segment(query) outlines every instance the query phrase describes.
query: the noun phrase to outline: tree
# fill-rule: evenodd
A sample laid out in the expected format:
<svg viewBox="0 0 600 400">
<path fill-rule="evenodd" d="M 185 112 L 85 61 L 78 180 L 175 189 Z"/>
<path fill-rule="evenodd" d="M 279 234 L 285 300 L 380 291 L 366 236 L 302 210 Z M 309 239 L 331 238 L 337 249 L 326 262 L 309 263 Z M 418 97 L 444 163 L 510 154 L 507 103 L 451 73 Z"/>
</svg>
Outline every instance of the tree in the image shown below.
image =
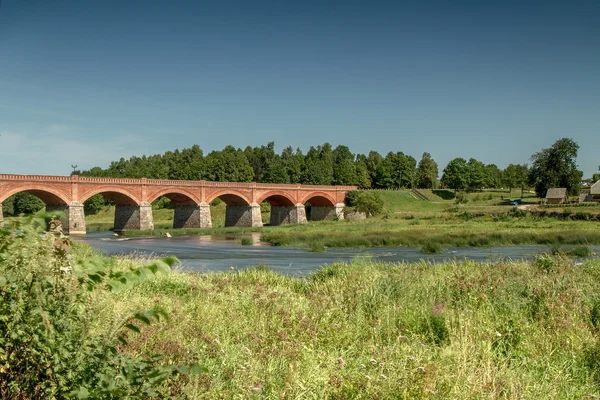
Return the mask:
<svg viewBox="0 0 600 400">
<path fill-rule="evenodd" d="M 580 184 L 583 173 L 577 169 L 576 160 L 579 147 L 575 141 L 569 138 L 563 138 L 558 140 L 549 148 L 545 148 L 536 153 L 531 156 L 532 165 L 529 177 L 530 184 L 535 188 L 536 194 L 540 197 L 545 197 L 549 188 L 567 188 L 569 195 L 579 195 Z"/>
<path fill-rule="evenodd" d="M 45 206 L 44 202 L 37 197 L 31 194 L 25 192 L 21 192 L 14 195 L 14 214 L 31 214 L 42 210 Z"/>
<path fill-rule="evenodd" d="M 375 151 L 370 151 L 366 159 L 366 163 L 367 171 L 370 177 L 372 186 L 377 187 L 376 181 L 377 177 L 377 168 L 382 161 L 383 161 L 383 157 L 379 153 Z"/>
<path fill-rule="evenodd" d="M 84 202 L 84 209 L 86 215 L 93 215 L 98 213 L 106 204 L 106 199 L 101 194 L 97 194 L 92 196 Z"/>
<path fill-rule="evenodd" d="M 272 161 L 264 172 L 262 176 L 262 182 L 267 183 L 285 184 L 290 183 L 290 178 L 288 174 L 284 164 L 282 160 L 278 157 Z"/>
<path fill-rule="evenodd" d="M 491 188 L 500 188 L 502 185 L 502 171 L 494 164 L 485 165 L 485 172 L 487 180 L 486 187 Z"/>
<path fill-rule="evenodd" d="M 465 189 L 469 182 L 469 168 L 465 159 L 461 158 L 455 158 L 449 162 L 444 171 L 441 179 L 444 186 L 453 189 Z"/>
<path fill-rule="evenodd" d="M 301 150 L 297 147 L 295 154 L 293 151 L 291 146 L 287 146 L 282 152 L 281 159 L 286 171 L 289 178 L 289 183 L 302 183 L 302 171 L 305 163 L 304 156 Z"/>
<path fill-rule="evenodd" d="M 357 176 L 355 164 L 355 155 L 351 153 L 348 147 L 340 145 L 333 151 L 333 167 L 334 183 L 337 185 L 353 185 L 357 184 Z"/>
<path fill-rule="evenodd" d="M 355 164 L 356 173 L 357 177 L 357 185 L 361 188 L 366 189 L 371 188 L 372 183 L 371 181 L 371 177 L 368 170 L 367 165 L 367 157 L 362 154 L 357 154 Z"/>
<path fill-rule="evenodd" d="M 518 186 L 517 179 L 517 168 L 520 166 L 513 164 L 509 164 L 504 170 L 502 174 L 502 181 L 503 185 L 509 188 L 509 192 L 512 192 L 512 189 Z"/>
<path fill-rule="evenodd" d="M 315 148 L 311 146 L 306 155 L 302 177 L 302 183 L 318 185 L 331 185 L 334 179 L 333 172 L 333 156 L 330 143 L 326 143 L 322 146 L 318 146 Z"/>
<path fill-rule="evenodd" d="M 485 166 L 482 162 L 477 160 L 473 158 L 470 158 L 467 164 L 468 172 L 468 188 L 471 190 L 479 190 L 486 186 L 488 181 L 488 177 L 486 173 Z"/>
<path fill-rule="evenodd" d="M 388 189 L 397 186 L 397 176 L 395 170 L 395 154 L 391 151 L 382 161 L 378 163 L 375 172 L 374 186 L 378 188 Z"/>
<path fill-rule="evenodd" d="M 600 173 L 594 173 L 592 176 L 592 183 L 594 183 L 600 180 Z"/>
<path fill-rule="evenodd" d="M 434 188 L 436 185 L 438 177 L 438 167 L 437 163 L 433 160 L 429 152 L 424 152 L 420 161 L 417 168 L 417 187 L 427 189 Z"/>
<path fill-rule="evenodd" d="M 254 172 L 248 161 L 244 152 L 231 146 L 227 146 L 220 152 L 213 151 L 206 157 L 207 169 L 207 180 L 226 182 L 251 182 L 254 176 Z"/>
</svg>

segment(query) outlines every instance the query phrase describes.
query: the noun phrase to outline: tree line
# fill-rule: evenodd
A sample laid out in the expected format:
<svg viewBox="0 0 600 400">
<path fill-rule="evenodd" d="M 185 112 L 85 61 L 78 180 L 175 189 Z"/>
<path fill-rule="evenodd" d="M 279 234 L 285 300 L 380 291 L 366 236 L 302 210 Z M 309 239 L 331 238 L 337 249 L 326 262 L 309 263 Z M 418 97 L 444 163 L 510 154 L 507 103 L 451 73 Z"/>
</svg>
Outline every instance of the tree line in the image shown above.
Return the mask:
<svg viewBox="0 0 600 400">
<path fill-rule="evenodd" d="M 576 159 L 579 145 L 571 139 L 563 138 L 556 141 L 551 147 L 542 149 L 531 156 L 531 164 L 510 164 L 503 169 L 476 159 L 455 158 L 449 161 L 439 178 L 438 165 L 429 152 L 423 153 L 419 161 L 403 152 L 389 152 L 384 156 L 374 150 L 366 154 L 354 154 L 344 144 L 334 148 L 328 143 L 310 147 L 305 155 L 299 148 L 286 147 L 280 154 L 276 153 L 274 141 L 259 147 L 248 146 L 244 150 L 230 146 L 218 151 L 213 151 L 206 155 L 198 145 L 187 148 L 149 156 L 136 156 L 111 162 L 107 168 L 95 167 L 89 170 L 72 172 L 82 176 L 219 181 L 325 185 L 352 185 L 364 189 L 428 188 L 445 188 L 457 190 L 479 190 L 489 188 L 525 189 L 534 188 L 538 196 L 544 197 L 550 187 L 566 187 L 571 195 L 578 195 L 583 173 L 577 168 Z M 33 212 L 43 207 L 42 201 L 26 193 L 19 193 L 3 202 L 5 215 L 14 215 Z M 90 212 L 95 212 L 106 203 L 98 196 L 85 203 Z M 600 174 L 595 174 L 592 178 L 594 182 L 600 179 Z"/>
<path fill-rule="evenodd" d="M 551 187 L 567 187 L 571 194 L 577 194 L 583 173 L 577 169 L 576 161 L 578 144 L 569 138 L 558 139 L 550 148 L 540 150 L 531 156 L 531 164 L 511 164 L 503 169 L 494 164 L 487 164 L 474 158 L 454 158 L 446 166 L 439 177 L 438 165 L 429 152 L 423 153 L 419 161 L 403 152 L 389 152 L 384 156 L 376 151 L 371 151 L 367 154 L 353 154 L 347 146 L 341 145 L 334 148 L 328 143 L 310 147 L 305 155 L 300 148 L 285 147 L 280 154 L 276 153 L 274 141 L 259 147 L 247 146 L 244 150 L 231 146 L 205 155 L 198 145 L 151 156 L 133 157 L 111 162 L 107 169 L 96 167 L 86 171 L 73 171 L 83 176 L 189 180 L 195 180 L 327 185 L 355 185 L 362 189 L 427 188 L 446 188 L 458 190 L 478 190 L 486 188 L 518 188 L 522 190 L 533 187 L 540 197 Z"/>
</svg>

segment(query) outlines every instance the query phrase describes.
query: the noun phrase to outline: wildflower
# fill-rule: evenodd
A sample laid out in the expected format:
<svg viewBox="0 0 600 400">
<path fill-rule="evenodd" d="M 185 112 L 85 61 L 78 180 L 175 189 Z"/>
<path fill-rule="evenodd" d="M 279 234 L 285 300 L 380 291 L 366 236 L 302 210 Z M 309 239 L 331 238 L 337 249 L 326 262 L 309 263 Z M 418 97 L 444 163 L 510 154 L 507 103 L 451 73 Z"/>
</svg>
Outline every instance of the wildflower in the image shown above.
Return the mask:
<svg viewBox="0 0 600 400">
<path fill-rule="evenodd" d="M 262 383 L 259 383 L 254 386 L 250 386 L 249 389 L 252 391 L 260 391 L 264 388 L 263 387 Z"/>
<path fill-rule="evenodd" d="M 378 362 L 374 359 L 372 359 L 369 361 L 372 365 L 376 365 L 377 363 Z"/>
<path fill-rule="evenodd" d="M 365 368 L 367 367 L 363 364 L 360 364 L 360 367 L 364 369 Z"/>
<path fill-rule="evenodd" d="M 501 337 L 503 335 L 501 333 L 497 332 L 494 334 L 498 337 Z"/>
</svg>

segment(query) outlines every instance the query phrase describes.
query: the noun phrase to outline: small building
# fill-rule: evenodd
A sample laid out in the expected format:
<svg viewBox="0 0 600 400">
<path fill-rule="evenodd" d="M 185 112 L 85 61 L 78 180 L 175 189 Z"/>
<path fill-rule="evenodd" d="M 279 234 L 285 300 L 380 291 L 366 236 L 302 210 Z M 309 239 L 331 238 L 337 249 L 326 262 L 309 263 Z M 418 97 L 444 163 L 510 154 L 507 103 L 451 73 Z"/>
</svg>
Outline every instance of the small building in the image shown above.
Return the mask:
<svg viewBox="0 0 600 400">
<path fill-rule="evenodd" d="M 587 202 L 592 202 L 593 200 L 593 195 L 588 191 L 584 191 L 586 192 L 581 193 L 579 197 L 579 201 L 580 203 Z"/>
<path fill-rule="evenodd" d="M 590 190 L 590 194 L 592 197 L 592 201 L 599 202 L 600 202 L 600 180 L 591 186 Z"/>
<path fill-rule="evenodd" d="M 568 196 L 567 189 L 565 188 L 551 188 L 547 190 L 546 199 L 546 203 L 549 204 L 563 204 L 568 202 Z"/>
</svg>

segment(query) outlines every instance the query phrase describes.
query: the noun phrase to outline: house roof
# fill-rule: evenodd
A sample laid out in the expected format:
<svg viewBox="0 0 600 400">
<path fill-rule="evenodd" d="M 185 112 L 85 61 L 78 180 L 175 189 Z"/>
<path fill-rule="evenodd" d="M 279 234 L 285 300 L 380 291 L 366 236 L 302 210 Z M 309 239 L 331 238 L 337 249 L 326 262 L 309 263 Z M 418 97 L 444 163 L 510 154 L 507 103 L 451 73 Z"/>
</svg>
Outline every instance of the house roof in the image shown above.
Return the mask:
<svg viewBox="0 0 600 400">
<path fill-rule="evenodd" d="M 590 190 L 590 193 L 593 194 L 600 194 L 600 180 L 593 184 Z"/>
<path fill-rule="evenodd" d="M 565 188 L 551 188 L 547 190 L 546 199 L 563 199 L 568 196 L 567 195 L 567 189 Z"/>
</svg>

